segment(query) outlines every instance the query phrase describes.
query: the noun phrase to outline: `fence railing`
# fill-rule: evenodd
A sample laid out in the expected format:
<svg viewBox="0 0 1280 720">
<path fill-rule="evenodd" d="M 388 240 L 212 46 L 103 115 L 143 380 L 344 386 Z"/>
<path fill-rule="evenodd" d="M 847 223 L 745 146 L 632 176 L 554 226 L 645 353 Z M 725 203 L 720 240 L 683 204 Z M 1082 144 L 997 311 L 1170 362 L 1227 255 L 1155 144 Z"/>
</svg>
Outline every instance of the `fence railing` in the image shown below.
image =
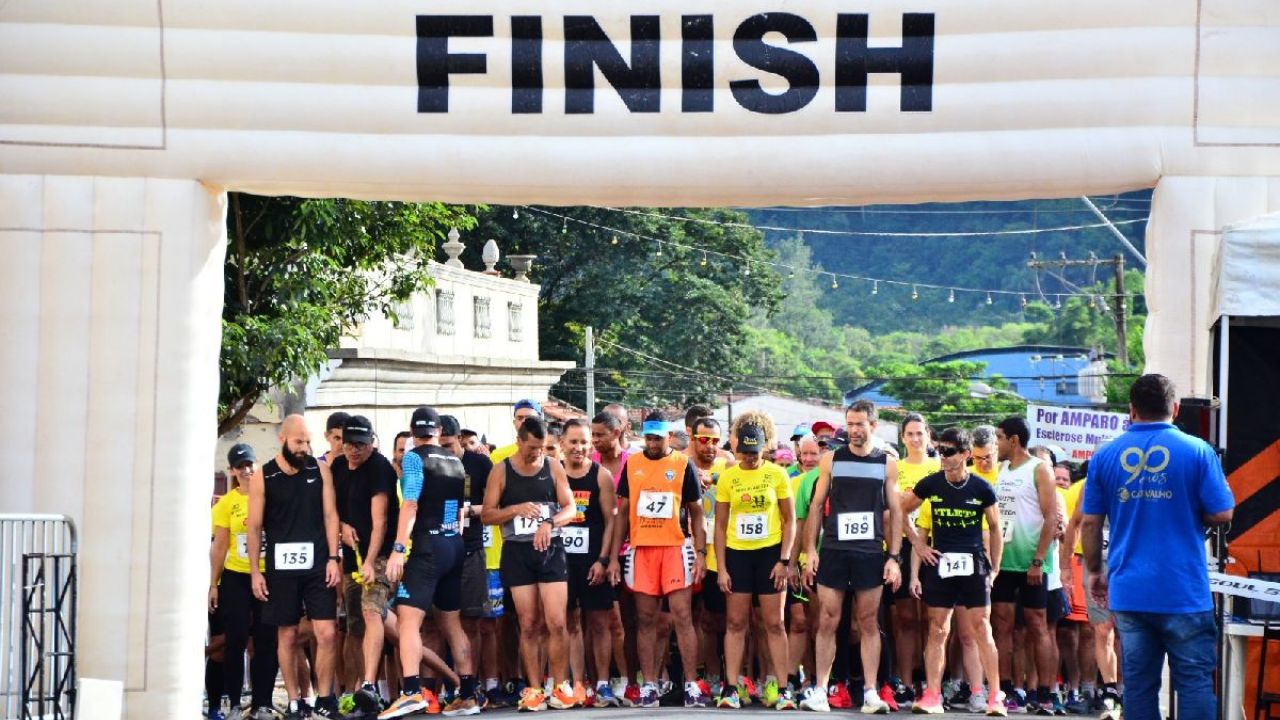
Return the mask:
<svg viewBox="0 0 1280 720">
<path fill-rule="evenodd" d="M 0 719 L 56 718 L 74 718 L 76 684 L 77 536 L 73 520 L 63 515 L 0 514 Z"/>
</svg>

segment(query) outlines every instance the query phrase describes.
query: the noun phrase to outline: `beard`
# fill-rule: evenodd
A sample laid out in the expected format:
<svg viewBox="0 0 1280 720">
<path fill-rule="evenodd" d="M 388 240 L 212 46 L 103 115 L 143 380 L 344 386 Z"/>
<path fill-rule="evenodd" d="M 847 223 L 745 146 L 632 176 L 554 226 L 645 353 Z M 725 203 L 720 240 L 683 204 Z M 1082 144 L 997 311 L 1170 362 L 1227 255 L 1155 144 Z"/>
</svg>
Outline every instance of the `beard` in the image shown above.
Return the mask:
<svg viewBox="0 0 1280 720">
<path fill-rule="evenodd" d="M 310 454 L 305 451 L 297 453 L 291 452 L 288 447 L 287 443 L 281 445 L 280 454 L 292 468 L 299 469 L 304 468 L 310 459 Z"/>
</svg>

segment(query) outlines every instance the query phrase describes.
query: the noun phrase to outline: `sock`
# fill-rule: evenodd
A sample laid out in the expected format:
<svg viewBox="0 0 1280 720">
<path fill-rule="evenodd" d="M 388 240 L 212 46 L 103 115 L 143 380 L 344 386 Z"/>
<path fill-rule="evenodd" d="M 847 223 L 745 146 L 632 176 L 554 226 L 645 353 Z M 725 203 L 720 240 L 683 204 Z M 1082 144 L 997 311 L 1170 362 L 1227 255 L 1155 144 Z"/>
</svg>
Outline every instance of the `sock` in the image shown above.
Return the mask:
<svg viewBox="0 0 1280 720">
<path fill-rule="evenodd" d="M 1047 703 L 1052 701 L 1051 691 L 1049 687 L 1044 685 L 1037 686 L 1037 700 L 1042 703 Z"/>
<path fill-rule="evenodd" d="M 402 679 L 402 695 L 411 695 L 420 692 L 421 688 L 421 681 L 420 676 L 416 675 L 404 676 Z"/>
<path fill-rule="evenodd" d="M 794 673 L 787 676 L 788 683 L 791 687 L 796 688 L 800 687 L 801 682 L 800 677 L 798 673 Z"/>
<path fill-rule="evenodd" d="M 1000 688 L 1002 692 L 1006 693 L 1006 695 L 1012 695 L 1013 691 L 1013 686 L 1012 681 L 1008 680 L 1000 680 Z"/>
<path fill-rule="evenodd" d="M 487 693 L 497 689 L 499 686 L 499 682 L 497 678 L 489 678 L 485 680 L 485 692 Z"/>
<path fill-rule="evenodd" d="M 1086 697 L 1092 697 L 1095 692 L 1095 682 L 1081 682 L 1081 694 Z"/>
<path fill-rule="evenodd" d="M 609 682 L 605 680 L 598 680 L 595 685 L 597 692 L 601 689 L 609 687 Z"/>
<path fill-rule="evenodd" d="M 436 694 L 438 686 L 438 679 L 433 677 L 421 679 L 422 689 L 433 694 Z"/>
<path fill-rule="evenodd" d="M 864 701 L 876 700 L 880 699 L 877 693 L 873 688 L 864 688 Z"/>
<path fill-rule="evenodd" d="M 460 675 L 459 697 L 463 699 L 475 699 L 476 679 L 474 675 Z"/>
</svg>

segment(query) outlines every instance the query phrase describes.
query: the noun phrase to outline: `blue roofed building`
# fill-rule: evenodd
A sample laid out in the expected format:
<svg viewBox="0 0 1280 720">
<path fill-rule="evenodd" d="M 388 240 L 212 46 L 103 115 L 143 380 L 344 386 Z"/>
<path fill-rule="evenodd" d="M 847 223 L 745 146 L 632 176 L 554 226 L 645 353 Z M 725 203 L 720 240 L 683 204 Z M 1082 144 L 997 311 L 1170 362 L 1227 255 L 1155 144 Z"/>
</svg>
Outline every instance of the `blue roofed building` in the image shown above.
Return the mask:
<svg viewBox="0 0 1280 720">
<path fill-rule="evenodd" d="M 982 375 L 973 379 L 972 393 L 979 396 L 994 391 L 982 380 L 995 376 L 1003 378 L 1010 386 L 1010 390 L 1029 402 L 1040 404 L 1071 406 L 1091 406 L 1105 404 L 1106 354 L 1100 358 L 1089 348 L 1048 345 L 1027 345 L 1013 347 L 980 349 L 950 354 L 924 361 L 922 365 L 955 361 L 986 363 Z M 846 406 L 858 400 L 867 399 L 882 407 L 899 407 L 900 401 L 883 392 L 884 380 L 877 380 L 845 392 L 844 400 Z"/>
</svg>

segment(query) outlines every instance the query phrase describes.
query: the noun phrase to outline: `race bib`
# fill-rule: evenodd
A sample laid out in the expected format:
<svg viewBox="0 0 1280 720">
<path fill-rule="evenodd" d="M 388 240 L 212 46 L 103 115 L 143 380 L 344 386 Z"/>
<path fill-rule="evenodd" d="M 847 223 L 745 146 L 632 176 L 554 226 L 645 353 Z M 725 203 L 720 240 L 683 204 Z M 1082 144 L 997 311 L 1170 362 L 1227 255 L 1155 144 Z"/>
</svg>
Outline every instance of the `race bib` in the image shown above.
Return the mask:
<svg viewBox="0 0 1280 720">
<path fill-rule="evenodd" d="M 706 540 L 708 546 L 712 545 L 714 541 L 715 525 L 715 521 L 713 517 L 704 517 L 704 528 Z"/>
<path fill-rule="evenodd" d="M 273 546 L 275 562 L 274 566 L 276 570 L 311 570 L 314 564 L 314 544 L 307 542 L 300 542 L 296 543 L 280 543 Z"/>
<path fill-rule="evenodd" d="M 973 553 L 942 553 L 939 559 L 938 569 L 940 578 L 965 577 L 973 575 L 975 571 Z"/>
<path fill-rule="evenodd" d="M 568 526 L 561 529 L 561 536 L 566 553 L 573 554 L 587 554 L 589 547 L 589 528 L 585 527 L 578 527 Z"/>
<path fill-rule="evenodd" d="M 531 535 L 536 532 L 540 524 L 548 518 L 547 510 L 545 506 L 540 506 L 540 511 L 538 517 L 534 518 L 528 518 L 524 516 L 516 516 L 513 520 L 513 533 L 518 536 Z"/>
<path fill-rule="evenodd" d="M 736 515 L 736 533 L 739 540 L 756 540 L 765 539 L 768 534 L 768 528 L 767 515 L 762 513 Z"/>
<path fill-rule="evenodd" d="M 908 514 L 909 525 L 915 526 L 918 525 L 918 521 L 920 514 L 922 508 L 918 507 Z"/>
<path fill-rule="evenodd" d="M 485 525 L 482 531 L 483 547 L 489 548 L 493 546 L 493 526 Z"/>
<path fill-rule="evenodd" d="M 660 519 L 670 519 L 675 517 L 674 504 L 674 493 L 645 490 L 641 490 L 637 508 L 637 516 L 641 518 Z"/>
<path fill-rule="evenodd" d="M 248 558 L 247 547 L 247 533 L 240 533 L 235 536 L 237 552 L 238 556 L 242 558 Z"/>
<path fill-rule="evenodd" d="M 1001 531 L 1003 542 L 1007 543 L 1011 541 L 1012 537 L 1012 520 L 1007 518 L 1001 518 Z"/>
<path fill-rule="evenodd" d="M 873 512 L 849 512 L 838 514 L 838 541 L 869 540 L 874 539 Z"/>
</svg>

